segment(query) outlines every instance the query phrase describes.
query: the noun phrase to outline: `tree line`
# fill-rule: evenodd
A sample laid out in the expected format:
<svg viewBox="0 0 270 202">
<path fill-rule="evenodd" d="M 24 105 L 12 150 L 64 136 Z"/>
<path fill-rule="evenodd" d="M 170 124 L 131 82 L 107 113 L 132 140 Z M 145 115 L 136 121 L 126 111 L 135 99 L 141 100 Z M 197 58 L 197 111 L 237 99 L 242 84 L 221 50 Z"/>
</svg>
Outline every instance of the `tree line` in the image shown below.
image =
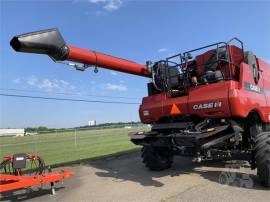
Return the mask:
<svg viewBox="0 0 270 202">
<path fill-rule="evenodd" d="M 49 128 L 45 126 L 33 127 L 29 127 L 25 128 L 25 132 L 52 132 L 56 130 L 63 130 L 80 129 L 91 129 L 114 128 L 129 126 L 134 126 L 134 127 L 138 126 L 142 126 L 143 124 L 140 122 L 136 122 L 133 121 L 129 122 L 125 122 L 109 123 L 105 123 L 99 124 L 95 126 L 90 126 L 88 125 L 71 128 L 62 128 L 58 129 L 54 128 Z"/>
</svg>

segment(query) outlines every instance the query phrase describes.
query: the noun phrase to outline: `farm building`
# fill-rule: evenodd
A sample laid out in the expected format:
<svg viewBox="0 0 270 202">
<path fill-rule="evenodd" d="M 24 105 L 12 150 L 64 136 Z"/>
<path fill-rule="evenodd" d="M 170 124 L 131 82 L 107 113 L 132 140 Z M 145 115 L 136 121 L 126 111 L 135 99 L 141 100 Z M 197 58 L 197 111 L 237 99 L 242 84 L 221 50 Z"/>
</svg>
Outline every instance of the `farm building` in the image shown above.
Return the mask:
<svg viewBox="0 0 270 202">
<path fill-rule="evenodd" d="M 96 120 L 90 120 L 89 122 L 88 120 L 88 125 L 91 126 L 96 126 Z"/>
<path fill-rule="evenodd" d="M 25 134 L 25 130 L 23 129 L 14 129 L 8 128 L 10 129 L 2 129 L 4 128 L 0 129 L 0 137 L 9 136 L 24 136 Z"/>
</svg>

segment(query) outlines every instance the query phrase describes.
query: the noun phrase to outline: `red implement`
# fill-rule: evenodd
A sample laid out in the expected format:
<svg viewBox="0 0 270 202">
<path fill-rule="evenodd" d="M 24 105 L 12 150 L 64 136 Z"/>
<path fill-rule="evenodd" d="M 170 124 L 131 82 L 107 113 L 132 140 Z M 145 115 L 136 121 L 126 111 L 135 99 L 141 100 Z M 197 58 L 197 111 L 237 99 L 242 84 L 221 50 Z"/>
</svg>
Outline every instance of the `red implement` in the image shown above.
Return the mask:
<svg viewBox="0 0 270 202">
<path fill-rule="evenodd" d="M 4 170 L 5 172 L 4 174 L 0 174 L 0 193 L 10 191 L 27 188 L 34 186 L 37 186 L 50 183 L 53 195 L 55 192 L 54 187 L 54 183 L 61 181 L 70 177 L 74 175 L 74 173 L 67 169 L 63 169 L 60 171 L 51 171 L 50 167 L 46 173 L 45 171 L 45 165 L 43 160 L 36 154 L 16 154 L 12 156 L 5 156 L 3 161 L 0 165 L 0 170 Z M 23 176 L 22 173 L 22 169 L 26 167 L 26 162 L 29 161 L 33 164 L 37 165 L 36 169 L 39 170 L 35 174 L 31 175 Z"/>
<path fill-rule="evenodd" d="M 74 175 L 74 173 L 67 169 L 64 169 L 60 171 L 62 172 L 57 171 L 50 173 L 40 175 L 28 176 L 18 176 L 6 174 L 0 174 L 0 193 L 3 192 L 12 191 L 14 190 L 27 188 L 32 186 L 36 186 L 44 184 L 46 184 L 54 182 L 58 182 L 62 180 L 66 179 Z"/>
</svg>

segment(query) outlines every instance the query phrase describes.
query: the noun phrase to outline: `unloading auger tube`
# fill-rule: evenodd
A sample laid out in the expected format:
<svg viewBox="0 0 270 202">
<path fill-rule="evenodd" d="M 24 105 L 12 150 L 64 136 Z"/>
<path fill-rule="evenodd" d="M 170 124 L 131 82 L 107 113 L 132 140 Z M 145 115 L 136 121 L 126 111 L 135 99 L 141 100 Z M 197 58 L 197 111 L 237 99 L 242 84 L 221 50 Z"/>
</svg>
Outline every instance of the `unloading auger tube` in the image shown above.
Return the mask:
<svg viewBox="0 0 270 202">
<path fill-rule="evenodd" d="M 13 37 L 10 43 L 14 50 L 19 52 L 23 52 L 41 54 L 45 54 L 52 58 L 55 62 L 64 61 L 66 60 L 84 64 L 82 66 L 74 65 L 79 70 L 83 70 L 90 66 L 100 67 L 113 70 L 145 77 L 151 77 L 151 72 L 145 65 L 141 64 L 131 61 L 90 50 L 79 48 L 71 45 L 67 45 L 65 41 L 60 33 L 58 29 L 54 28 L 55 29 L 50 29 L 27 33 Z"/>
</svg>

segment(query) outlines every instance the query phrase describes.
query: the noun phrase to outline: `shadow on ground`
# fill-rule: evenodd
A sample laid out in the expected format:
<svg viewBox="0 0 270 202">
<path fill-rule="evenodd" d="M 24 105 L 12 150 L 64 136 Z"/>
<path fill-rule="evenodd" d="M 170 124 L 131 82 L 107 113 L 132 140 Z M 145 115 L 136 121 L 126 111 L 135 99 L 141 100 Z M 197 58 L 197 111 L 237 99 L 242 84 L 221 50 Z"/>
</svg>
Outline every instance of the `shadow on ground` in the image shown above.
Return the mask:
<svg viewBox="0 0 270 202">
<path fill-rule="evenodd" d="M 51 195 L 51 190 L 49 189 L 33 189 L 29 188 L 22 191 L 14 191 L 2 193 L 0 196 L 0 201 L 23 201 L 39 197 L 45 195 Z M 58 190 L 64 189 L 64 187 L 58 187 L 54 189 L 57 193 Z"/>
<path fill-rule="evenodd" d="M 250 167 L 247 162 L 243 161 L 233 161 L 235 162 L 227 161 L 209 161 L 201 163 L 197 163 L 193 162 L 191 158 L 183 157 L 176 157 L 173 165 L 170 169 L 163 171 L 151 171 L 146 168 L 142 162 L 139 151 L 133 153 L 124 155 L 113 158 L 109 158 L 104 160 L 100 160 L 88 162 L 84 162 L 83 166 L 84 165 L 94 167 L 99 169 L 103 171 L 95 172 L 97 176 L 106 178 L 107 177 L 112 178 L 117 181 L 133 181 L 139 183 L 144 186 L 151 186 L 160 187 L 164 185 L 157 179 L 166 176 L 172 176 L 170 177 L 179 176 L 185 174 L 195 174 L 199 175 L 204 178 L 211 181 L 228 186 L 240 187 L 248 189 L 265 190 L 269 190 L 260 185 L 255 174 L 250 174 Z"/>
</svg>

